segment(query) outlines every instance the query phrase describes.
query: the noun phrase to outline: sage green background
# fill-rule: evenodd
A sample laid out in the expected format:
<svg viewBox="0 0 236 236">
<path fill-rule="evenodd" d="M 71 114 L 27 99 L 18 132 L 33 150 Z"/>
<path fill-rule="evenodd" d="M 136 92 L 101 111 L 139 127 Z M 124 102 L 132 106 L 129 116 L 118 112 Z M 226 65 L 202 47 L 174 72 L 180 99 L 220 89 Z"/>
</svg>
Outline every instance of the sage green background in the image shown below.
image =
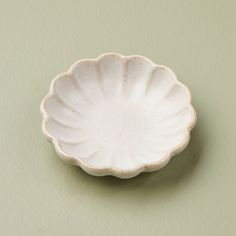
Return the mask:
<svg viewBox="0 0 236 236">
<path fill-rule="evenodd" d="M 0 236 L 42 235 L 50 236 L 76 235 L 80 236 L 95 235 L 109 236 L 144 235 L 157 236 L 182 235 L 231 236 L 236 235 L 236 75 L 236 1 L 211 0 L 191 1 L 123 0 L 115 1 L 95 0 L 74 1 L 70 0 L 58 1 L 10 1 L 0 0 L 0 106 L 1 110 L 0 121 Z M 193 103 L 198 113 L 198 123 L 193 131 L 190 144 L 186 150 L 173 159 L 165 168 L 158 172 L 142 174 L 130 180 L 122 180 L 112 177 L 93 177 L 83 172 L 80 168 L 67 165 L 57 158 L 53 146 L 47 142 L 40 129 L 41 117 L 39 110 L 40 101 L 47 92 L 52 78 L 59 73 L 67 70 L 72 63 L 81 58 L 94 57 L 109 50 L 127 55 L 140 54 L 147 56 L 157 63 L 168 65 L 175 71 L 179 79 L 189 87 L 193 96 Z"/>
</svg>

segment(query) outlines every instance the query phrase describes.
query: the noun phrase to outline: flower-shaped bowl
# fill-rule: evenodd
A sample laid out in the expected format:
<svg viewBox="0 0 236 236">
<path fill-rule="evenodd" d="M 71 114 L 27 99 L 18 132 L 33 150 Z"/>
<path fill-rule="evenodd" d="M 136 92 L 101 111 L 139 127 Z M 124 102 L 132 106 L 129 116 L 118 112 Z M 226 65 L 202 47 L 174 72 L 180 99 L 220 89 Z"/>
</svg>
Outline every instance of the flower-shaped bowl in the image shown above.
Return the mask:
<svg viewBox="0 0 236 236">
<path fill-rule="evenodd" d="M 114 53 L 106 53 L 95 59 L 88 59 L 80 60 L 71 66 L 68 72 L 59 75 L 52 81 L 49 92 L 41 103 L 41 112 L 43 117 L 42 130 L 48 139 L 53 143 L 58 154 L 63 160 L 71 164 L 79 166 L 88 173 L 96 176 L 113 175 L 122 178 L 128 178 L 136 176 L 141 172 L 146 172 L 158 170 L 167 164 L 172 156 L 183 150 L 188 144 L 190 137 L 190 132 L 196 121 L 196 115 L 191 103 L 191 96 L 189 90 L 177 80 L 175 75 L 168 67 L 155 64 L 144 56 L 125 56 Z"/>
</svg>

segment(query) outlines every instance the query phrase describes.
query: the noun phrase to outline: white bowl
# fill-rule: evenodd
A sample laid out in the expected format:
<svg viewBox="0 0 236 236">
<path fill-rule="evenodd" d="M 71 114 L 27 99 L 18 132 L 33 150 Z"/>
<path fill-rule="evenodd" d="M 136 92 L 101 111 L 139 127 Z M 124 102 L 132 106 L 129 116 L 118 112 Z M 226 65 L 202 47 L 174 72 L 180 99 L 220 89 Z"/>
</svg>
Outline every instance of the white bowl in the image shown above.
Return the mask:
<svg viewBox="0 0 236 236">
<path fill-rule="evenodd" d="M 95 59 L 78 60 L 66 73 L 59 75 L 52 81 L 48 95 L 44 98 L 41 104 L 41 111 L 43 116 L 42 129 L 47 138 L 52 141 L 59 156 L 68 163 L 79 166 L 88 173 L 96 176 L 113 175 L 122 178 L 134 177 L 141 172 L 158 170 L 167 164 L 171 157 L 184 149 L 188 144 L 190 137 L 190 132 L 196 121 L 196 115 L 191 103 L 191 96 L 188 89 L 182 83 L 178 82 L 175 75 L 167 66 L 157 65 L 143 56 L 124 56 L 114 53 L 106 53 Z"/>
</svg>

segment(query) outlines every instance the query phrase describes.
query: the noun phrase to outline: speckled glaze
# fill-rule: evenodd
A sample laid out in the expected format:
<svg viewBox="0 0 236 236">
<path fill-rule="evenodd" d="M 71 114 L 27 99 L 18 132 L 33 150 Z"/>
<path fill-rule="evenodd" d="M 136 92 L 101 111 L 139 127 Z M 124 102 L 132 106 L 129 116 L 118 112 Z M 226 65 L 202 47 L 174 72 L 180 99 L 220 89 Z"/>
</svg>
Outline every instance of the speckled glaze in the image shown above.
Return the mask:
<svg viewBox="0 0 236 236">
<path fill-rule="evenodd" d="M 53 143 L 58 154 L 63 160 L 71 164 L 79 166 L 88 173 L 96 176 L 113 175 L 122 178 L 128 178 L 136 176 L 141 172 L 158 170 L 167 164 L 171 157 L 184 149 L 188 144 L 190 137 L 190 132 L 196 121 L 196 114 L 191 104 L 191 96 L 188 89 L 176 79 L 175 75 L 168 67 L 155 64 L 144 56 L 125 56 L 114 53 L 106 53 L 95 59 L 78 60 L 66 73 L 59 75 L 52 81 L 48 95 L 44 98 L 41 104 L 41 112 L 43 117 L 42 130 L 48 139 Z"/>
</svg>

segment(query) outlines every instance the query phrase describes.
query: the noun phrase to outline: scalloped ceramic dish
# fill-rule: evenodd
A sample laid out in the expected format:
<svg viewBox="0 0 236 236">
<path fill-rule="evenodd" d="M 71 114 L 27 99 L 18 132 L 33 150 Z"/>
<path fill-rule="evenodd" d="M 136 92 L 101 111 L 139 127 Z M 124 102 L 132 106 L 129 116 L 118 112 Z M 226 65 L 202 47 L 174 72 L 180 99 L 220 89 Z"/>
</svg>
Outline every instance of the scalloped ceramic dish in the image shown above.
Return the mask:
<svg viewBox="0 0 236 236">
<path fill-rule="evenodd" d="M 88 173 L 96 176 L 113 175 L 122 178 L 128 178 L 133 177 L 142 172 L 158 170 L 167 164 L 171 157 L 184 149 L 188 144 L 190 137 L 190 132 L 196 121 L 196 115 L 191 103 L 191 96 L 187 88 L 177 80 L 175 75 L 167 66 L 157 65 L 143 56 L 124 56 L 114 53 L 106 53 L 95 59 L 79 60 L 65 73 L 58 76 L 52 81 L 48 95 L 44 98 L 41 104 L 41 111 L 43 116 L 42 129 L 47 138 L 53 143 L 58 154 L 63 160 L 71 164 L 79 166 Z"/>
</svg>

